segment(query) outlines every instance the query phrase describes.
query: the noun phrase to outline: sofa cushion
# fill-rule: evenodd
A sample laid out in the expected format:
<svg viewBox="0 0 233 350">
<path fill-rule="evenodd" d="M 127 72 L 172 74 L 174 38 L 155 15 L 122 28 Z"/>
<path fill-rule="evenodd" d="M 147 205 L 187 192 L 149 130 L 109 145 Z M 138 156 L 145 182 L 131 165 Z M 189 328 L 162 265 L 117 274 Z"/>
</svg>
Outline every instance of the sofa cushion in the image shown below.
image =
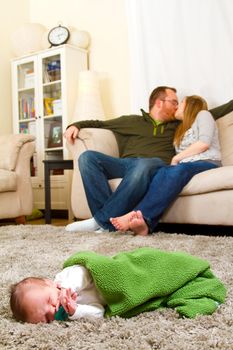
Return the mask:
<svg viewBox="0 0 233 350">
<path fill-rule="evenodd" d="M 184 196 L 191 195 L 201 194 L 216 191 L 222 190 L 233 189 L 233 166 L 225 166 L 205 171 L 194 176 L 190 181 L 183 189 L 180 195 Z"/>
<path fill-rule="evenodd" d="M 15 168 L 18 155 L 20 149 L 23 145 L 24 143 L 35 140 L 35 138 L 33 135 L 19 134 L 11 134 L 9 135 L 1 135 L 0 138 L 0 169 L 10 170 L 14 170 Z"/>
<path fill-rule="evenodd" d="M 219 133 L 219 137 L 221 148 L 222 159 L 222 163 L 224 166 L 227 165 L 233 165 L 233 136 L 232 138 L 233 132 L 233 112 L 232 112 L 217 120 L 217 122 Z"/>
<path fill-rule="evenodd" d="M 17 186 L 16 181 L 16 177 L 17 177 L 16 173 L 11 171 L 0 169 L 0 192 L 3 192 L 16 191 Z"/>
</svg>

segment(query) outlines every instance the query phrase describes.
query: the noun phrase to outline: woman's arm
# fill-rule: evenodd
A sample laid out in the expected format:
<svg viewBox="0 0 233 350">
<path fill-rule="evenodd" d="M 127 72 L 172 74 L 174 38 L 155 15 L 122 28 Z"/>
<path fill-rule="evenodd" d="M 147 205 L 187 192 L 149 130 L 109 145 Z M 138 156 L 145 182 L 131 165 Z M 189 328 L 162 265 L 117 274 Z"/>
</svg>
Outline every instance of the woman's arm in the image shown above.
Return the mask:
<svg viewBox="0 0 233 350">
<path fill-rule="evenodd" d="M 206 143 L 202 141 L 197 141 L 191 145 L 186 149 L 174 156 L 171 161 L 171 165 L 176 165 L 182 160 L 185 158 L 204 152 L 209 149 L 209 144 Z"/>
</svg>

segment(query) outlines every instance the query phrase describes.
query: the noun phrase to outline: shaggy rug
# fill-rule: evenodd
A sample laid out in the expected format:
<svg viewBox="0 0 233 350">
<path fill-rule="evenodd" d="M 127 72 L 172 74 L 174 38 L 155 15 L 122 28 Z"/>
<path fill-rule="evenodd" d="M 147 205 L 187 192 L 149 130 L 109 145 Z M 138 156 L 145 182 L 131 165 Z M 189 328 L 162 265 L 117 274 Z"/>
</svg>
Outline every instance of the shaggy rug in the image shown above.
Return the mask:
<svg viewBox="0 0 233 350">
<path fill-rule="evenodd" d="M 233 291 L 233 237 L 204 236 L 200 235 L 190 236 L 183 234 L 167 234 L 162 232 L 146 237 L 142 237 L 117 233 L 67 233 L 63 227 L 56 227 L 49 225 L 28 225 L 24 226 L 0 226 L 0 243 L 1 247 L 0 266 L 1 281 L 0 304 L 0 349 L 20 349 L 68 350 L 81 349 L 108 350 L 121 349 L 140 350 L 155 349 L 172 350 L 177 349 L 181 350 L 232 349 L 233 319 L 233 309 L 232 305 Z M 194 319 L 179 318 L 176 311 L 169 309 L 157 310 L 152 312 L 144 313 L 130 319 L 116 317 L 109 319 L 81 319 L 76 321 L 56 322 L 48 324 L 25 324 L 16 322 L 12 317 L 9 307 L 9 286 L 27 276 L 45 276 L 51 278 L 61 269 L 64 260 L 76 251 L 89 250 L 108 255 L 113 255 L 120 251 L 130 250 L 144 246 L 148 246 L 170 251 L 184 251 L 208 260 L 211 265 L 212 270 L 226 285 L 228 292 L 227 301 L 211 316 L 199 316 Z"/>
</svg>

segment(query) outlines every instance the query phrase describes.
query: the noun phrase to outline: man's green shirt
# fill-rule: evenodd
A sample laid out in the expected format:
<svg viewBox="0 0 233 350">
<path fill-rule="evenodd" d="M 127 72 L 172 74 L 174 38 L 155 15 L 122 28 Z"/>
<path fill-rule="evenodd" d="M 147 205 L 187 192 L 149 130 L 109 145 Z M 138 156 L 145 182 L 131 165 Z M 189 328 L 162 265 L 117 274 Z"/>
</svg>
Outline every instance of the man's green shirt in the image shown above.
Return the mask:
<svg viewBox="0 0 233 350">
<path fill-rule="evenodd" d="M 175 153 L 173 142 L 175 131 L 180 121 L 175 120 L 168 122 L 157 122 L 149 116 L 150 115 L 142 110 L 142 115 L 128 115 L 117 118 L 104 121 L 96 120 L 87 120 L 78 122 L 71 124 L 79 128 L 101 128 L 111 130 L 115 135 L 118 144 L 120 157 L 122 158 L 131 157 L 143 157 L 148 158 L 157 157 L 162 159 L 165 163 L 170 164 L 170 162 Z M 227 103 L 214 109 L 210 110 L 214 118 L 217 119 L 230 112 L 233 110 L 233 99 Z"/>
</svg>

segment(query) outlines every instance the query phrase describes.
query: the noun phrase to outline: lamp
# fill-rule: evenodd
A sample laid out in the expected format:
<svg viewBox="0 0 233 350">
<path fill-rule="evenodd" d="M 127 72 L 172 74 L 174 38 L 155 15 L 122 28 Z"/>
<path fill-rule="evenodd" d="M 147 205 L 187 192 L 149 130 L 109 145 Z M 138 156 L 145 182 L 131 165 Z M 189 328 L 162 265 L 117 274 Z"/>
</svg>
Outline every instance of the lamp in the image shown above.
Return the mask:
<svg viewBox="0 0 233 350">
<path fill-rule="evenodd" d="M 68 41 L 69 44 L 82 48 L 87 49 L 90 43 L 90 36 L 88 32 L 75 29 L 71 29 L 71 33 L 70 37 Z"/>
<path fill-rule="evenodd" d="M 100 89 L 98 75 L 96 72 L 88 70 L 79 72 L 78 91 L 77 101 L 76 103 L 73 118 L 74 121 L 81 120 L 87 120 L 94 119 L 103 120 L 105 119 L 105 115 L 102 104 Z"/>
<path fill-rule="evenodd" d="M 18 28 L 12 33 L 11 38 L 12 49 L 13 53 L 17 56 L 21 56 L 29 54 L 43 49 L 43 36 L 46 31 L 46 27 L 38 23 L 25 23 Z"/>
</svg>

